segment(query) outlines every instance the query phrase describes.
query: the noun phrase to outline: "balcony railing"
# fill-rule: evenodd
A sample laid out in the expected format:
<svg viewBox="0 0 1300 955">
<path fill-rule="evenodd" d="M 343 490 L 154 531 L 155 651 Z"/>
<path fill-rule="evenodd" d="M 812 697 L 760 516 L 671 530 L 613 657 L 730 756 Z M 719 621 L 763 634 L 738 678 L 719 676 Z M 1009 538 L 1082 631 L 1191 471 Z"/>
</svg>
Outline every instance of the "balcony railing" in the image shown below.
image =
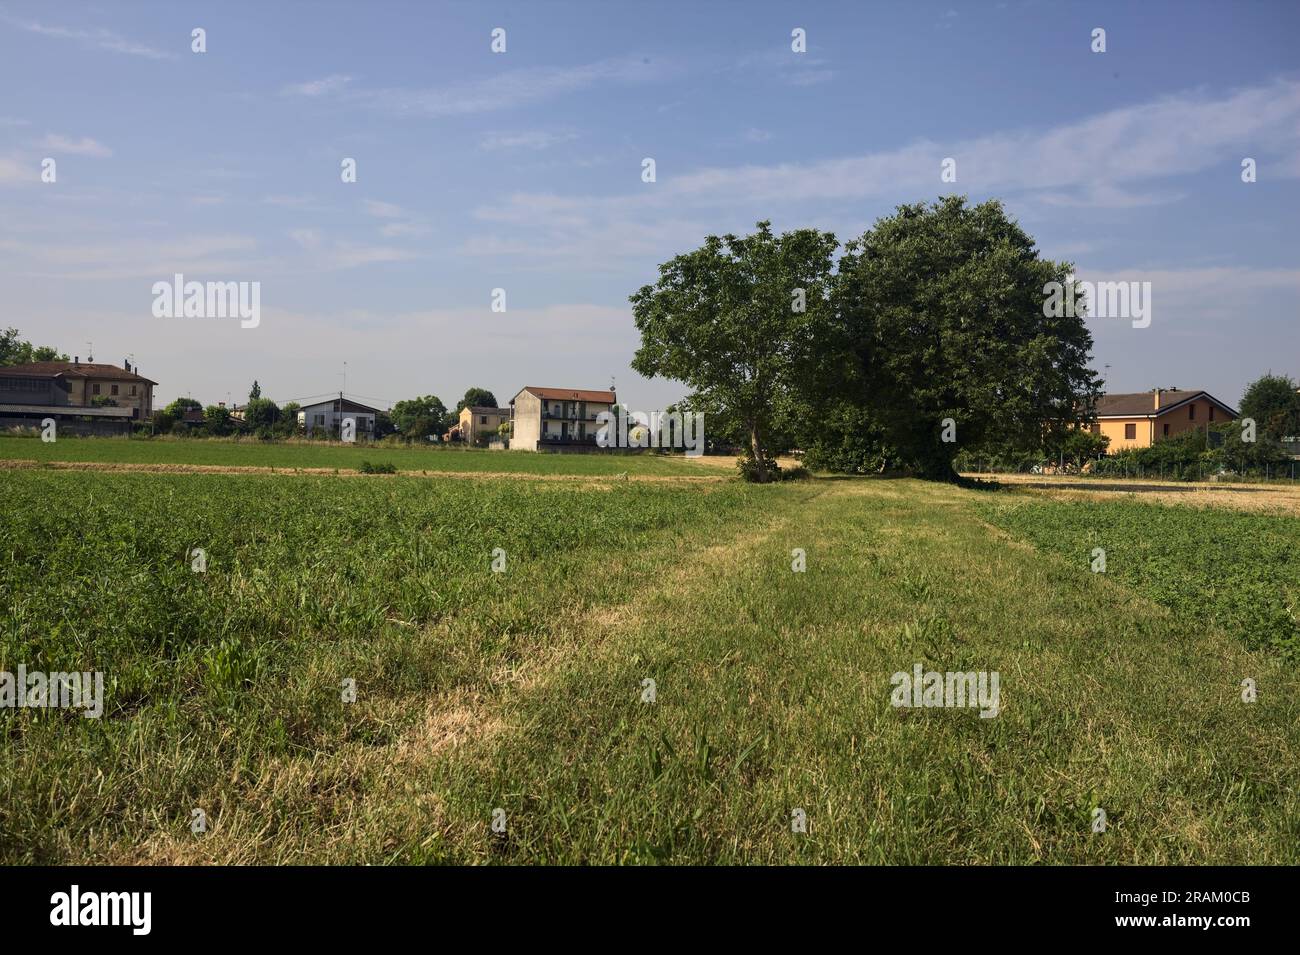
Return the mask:
<svg viewBox="0 0 1300 955">
<path fill-rule="evenodd" d="M 591 412 L 584 416 L 577 413 L 578 412 L 565 413 L 549 411 L 542 413 L 542 418 L 546 420 L 567 421 L 581 421 L 592 422 L 597 420 L 597 412 Z"/>
<path fill-rule="evenodd" d="M 540 440 L 544 444 L 579 444 L 596 445 L 596 438 L 595 434 L 582 436 L 574 435 L 551 435 L 543 434 Z"/>
</svg>

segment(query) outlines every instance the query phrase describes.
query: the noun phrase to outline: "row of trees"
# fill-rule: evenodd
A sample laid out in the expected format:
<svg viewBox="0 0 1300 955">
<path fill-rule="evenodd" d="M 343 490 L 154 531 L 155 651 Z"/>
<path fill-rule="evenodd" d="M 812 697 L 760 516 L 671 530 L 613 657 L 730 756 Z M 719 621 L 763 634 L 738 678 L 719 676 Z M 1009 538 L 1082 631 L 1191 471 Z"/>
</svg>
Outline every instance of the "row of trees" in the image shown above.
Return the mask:
<svg viewBox="0 0 1300 955">
<path fill-rule="evenodd" d="M 703 246 L 661 265 L 659 280 L 630 296 L 641 342 L 631 366 L 643 375 L 679 380 L 693 389 L 682 408 L 704 412 L 713 436 L 746 447 L 746 472 L 760 482 L 774 478 L 776 454 L 800 446 L 813 466 L 851 472 L 904 468 L 934 479 L 955 479 L 953 461 L 959 450 L 995 446 L 1035 449 L 1063 437 L 1092 414 L 1101 384 L 1088 365 L 1092 344 L 1081 307 L 1059 317 L 1044 314 L 1044 285 L 1072 283 L 1073 265 L 1041 258 L 1033 240 L 993 200 L 971 207 L 963 197 L 948 197 L 931 204 L 904 205 L 842 248 L 833 234 L 809 228 L 775 235 L 765 220 L 751 236 L 709 237 Z"/>
</svg>

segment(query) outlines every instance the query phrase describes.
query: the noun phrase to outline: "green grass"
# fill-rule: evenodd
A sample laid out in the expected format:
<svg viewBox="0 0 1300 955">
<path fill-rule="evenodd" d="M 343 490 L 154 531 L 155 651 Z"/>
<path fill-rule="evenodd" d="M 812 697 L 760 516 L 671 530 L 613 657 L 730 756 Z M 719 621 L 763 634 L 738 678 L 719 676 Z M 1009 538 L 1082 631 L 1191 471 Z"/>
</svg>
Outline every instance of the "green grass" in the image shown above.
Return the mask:
<svg viewBox="0 0 1300 955">
<path fill-rule="evenodd" d="M 1175 863 L 1296 863 L 1300 856 L 1300 679 L 1275 651 L 1251 648 L 1211 619 L 1168 610 L 1113 571 L 1103 576 L 991 527 L 988 495 L 908 481 L 813 480 L 759 488 L 733 483 L 608 483 L 82 473 L 7 471 L 0 558 L 5 608 L 0 666 L 106 670 L 106 717 L 96 722 L 65 712 L 0 712 L 0 861 L 17 862 Z M 1003 711 L 992 720 L 967 711 L 891 707 L 889 675 L 918 663 L 941 670 L 999 670 Z M 194 545 L 207 547 L 208 572 L 192 574 L 184 555 Z M 187 825 L 192 807 L 206 810 L 212 830 L 192 836 Z M 1242 703 L 1238 684 L 1248 676 L 1259 684 L 1258 702 Z M 1109 831 L 1091 833 L 1091 810 L 1106 809 Z M 340 702 L 340 681 L 356 679 L 357 702 Z M 808 833 L 791 832 L 792 809 L 806 810 Z M 791 572 L 791 549 L 807 551 L 807 572 Z M 494 547 L 506 550 L 506 573 L 489 570 Z M 490 831 L 494 809 L 506 811 L 506 833 Z M 657 702 L 641 702 L 645 679 L 656 681 Z"/>
<path fill-rule="evenodd" d="M 702 473 L 699 465 L 677 456 L 653 454 L 544 454 L 457 448 L 305 442 L 264 442 L 253 439 L 187 439 L 67 438 L 46 444 L 35 437 L 0 436 L 0 460 L 34 460 L 40 462 L 93 462 L 119 464 L 199 465 L 223 467 L 326 468 L 359 469 L 364 459 L 374 465 L 391 465 L 401 472 L 503 472 L 529 474 L 613 475 L 623 473 L 672 476 Z"/>
<path fill-rule="evenodd" d="M 1105 550 L 1106 573 L 1129 588 L 1169 608 L 1194 625 L 1202 621 L 1240 639 L 1247 647 L 1271 649 L 1293 659 L 1300 659 L 1300 520 L 1290 516 L 1244 513 L 1226 509 L 1171 507 L 1137 501 L 1053 501 L 1019 495 L 1002 495 L 982 510 L 991 522 L 1070 562 L 1080 573 L 1090 572 L 1094 548 Z"/>
</svg>

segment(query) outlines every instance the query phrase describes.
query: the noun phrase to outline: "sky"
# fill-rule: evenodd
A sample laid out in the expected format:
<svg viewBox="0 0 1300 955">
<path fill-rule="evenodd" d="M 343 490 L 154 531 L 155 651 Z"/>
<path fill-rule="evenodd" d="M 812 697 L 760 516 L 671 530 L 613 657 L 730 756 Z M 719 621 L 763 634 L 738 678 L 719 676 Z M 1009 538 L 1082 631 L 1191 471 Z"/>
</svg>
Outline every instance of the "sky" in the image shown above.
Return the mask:
<svg viewBox="0 0 1300 955">
<path fill-rule="evenodd" d="M 1235 406 L 1247 382 L 1268 370 L 1300 377 L 1300 64 L 1300 3 L 806 2 L 244 3 L 0 3 L 0 325 L 80 357 L 119 364 L 127 357 L 158 384 L 156 404 L 187 394 L 207 403 L 245 400 L 252 381 L 279 402 L 344 391 L 379 406 L 430 393 L 452 406 L 469 387 L 488 387 L 503 404 L 524 386 L 608 388 L 634 409 L 658 409 L 686 393 L 678 382 L 642 379 L 628 367 L 639 341 L 627 297 L 656 278 L 659 264 L 717 234 L 748 231 L 762 218 L 779 230 L 815 226 L 849 240 L 901 205 L 953 194 L 1000 199 L 1049 258 L 1073 261 L 1080 279 L 1151 282 L 1151 324 L 1092 317 L 1096 367 L 1112 392 L 1201 387 Z M 261 321 L 154 316 L 154 282 L 260 282 Z M 956 182 L 941 181 L 943 159 L 955 159 Z M 1244 158 L 1255 160 L 1256 182 L 1241 181 Z M 343 182 L 343 160 L 356 160 L 356 182 Z M 55 159 L 55 182 L 41 181 L 45 158 Z M 793 30 L 804 30 L 807 52 L 793 51 Z M 494 289 L 504 289 L 505 312 L 492 311 Z M 194 29 L 203 29 L 206 52 L 192 51 Z M 1105 30 L 1105 52 L 1093 52 L 1095 29 Z M 643 181 L 644 159 L 655 160 L 655 181 Z M 495 29 L 504 30 L 505 52 L 492 51 Z"/>
</svg>

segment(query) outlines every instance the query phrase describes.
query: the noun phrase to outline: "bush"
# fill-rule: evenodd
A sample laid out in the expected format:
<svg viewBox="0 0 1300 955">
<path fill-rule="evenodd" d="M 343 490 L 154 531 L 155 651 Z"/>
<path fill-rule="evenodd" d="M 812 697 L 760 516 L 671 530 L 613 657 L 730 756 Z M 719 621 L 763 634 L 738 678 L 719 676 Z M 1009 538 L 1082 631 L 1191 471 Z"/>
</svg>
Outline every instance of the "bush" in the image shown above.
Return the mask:
<svg viewBox="0 0 1300 955">
<path fill-rule="evenodd" d="M 756 483 L 760 481 L 759 471 L 756 460 L 751 454 L 739 459 L 737 463 L 737 468 L 742 479 L 748 482 Z M 775 459 L 769 458 L 764 461 L 768 482 L 781 481 L 781 468 Z"/>
<path fill-rule="evenodd" d="M 383 463 L 373 464 L 369 461 L 363 460 L 360 465 L 359 469 L 361 473 L 368 474 L 394 474 L 398 472 L 394 464 L 388 463 Z"/>
</svg>

